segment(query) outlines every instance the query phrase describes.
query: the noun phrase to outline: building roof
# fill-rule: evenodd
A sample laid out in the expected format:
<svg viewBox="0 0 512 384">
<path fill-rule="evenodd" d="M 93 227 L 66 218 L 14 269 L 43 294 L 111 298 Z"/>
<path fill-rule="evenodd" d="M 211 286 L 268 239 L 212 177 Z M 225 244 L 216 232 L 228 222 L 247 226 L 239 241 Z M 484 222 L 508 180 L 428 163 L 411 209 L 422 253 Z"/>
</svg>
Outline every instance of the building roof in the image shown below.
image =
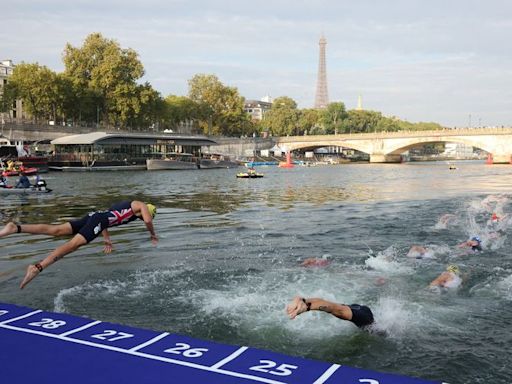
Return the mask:
<svg viewBox="0 0 512 384">
<path fill-rule="evenodd" d="M 165 142 L 169 142 L 169 144 L 190 145 L 203 146 L 216 145 L 217 143 L 213 140 L 205 136 L 191 136 L 163 134 L 135 134 L 117 133 L 94 132 L 90 133 L 66 136 L 50 141 L 52 145 L 80 145 L 103 144 L 129 144 L 150 145 Z"/>
<path fill-rule="evenodd" d="M 259 100 L 246 100 L 244 104 L 244 107 L 247 108 L 253 108 L 257 107 L 266 108 L 270 109 L 272 107 L 272 103 Z"/>
</svg>

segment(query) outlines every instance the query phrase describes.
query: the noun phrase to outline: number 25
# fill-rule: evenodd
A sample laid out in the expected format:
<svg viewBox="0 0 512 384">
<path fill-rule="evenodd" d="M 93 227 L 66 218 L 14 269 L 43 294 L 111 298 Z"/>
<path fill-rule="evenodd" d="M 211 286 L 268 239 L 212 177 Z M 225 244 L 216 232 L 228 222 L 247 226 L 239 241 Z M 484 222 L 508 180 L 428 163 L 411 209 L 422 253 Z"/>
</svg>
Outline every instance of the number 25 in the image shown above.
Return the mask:
<svg viewBox="0 0 512 384">
<path fill-rule="evenodd" d="M 298 367 L 293 365 L 287 364 L 282 364 L 278 366 L 274 361 L 268 360 L 260 360 L 260 365 L 255 366 L 248 368 L 251 370 L 263 372 L 268 373 L 279 376 L 287 376 L 292 374 L 292 369 L 297 369 Z M 270 369 L 276 367 L 273 371 Z"/>
</svg>

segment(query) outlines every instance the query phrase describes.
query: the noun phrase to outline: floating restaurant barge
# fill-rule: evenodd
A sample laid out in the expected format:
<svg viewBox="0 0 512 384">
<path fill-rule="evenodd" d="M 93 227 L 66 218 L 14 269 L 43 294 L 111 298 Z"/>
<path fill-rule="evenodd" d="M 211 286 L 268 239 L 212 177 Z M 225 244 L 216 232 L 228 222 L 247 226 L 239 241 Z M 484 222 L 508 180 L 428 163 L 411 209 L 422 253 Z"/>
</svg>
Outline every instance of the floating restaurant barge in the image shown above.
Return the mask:
<svg viewBox="0 0 512 384">
<path fill-rule="evenodd" d="M 51 143 L 54 149 L 54 154 L 48 163 L 50 170 L 69 171 L 125 170 L 146 169 L 146 160 L 151 159 L 164 159 L 168 153 L 187 153 L 200 159 L 202 147 L 218 144 L 205 136 L 187 136 L 163 134 L 123 134 L 99 132 L 85 134 L 67 136 L 53 140 Z"/>
</svg>

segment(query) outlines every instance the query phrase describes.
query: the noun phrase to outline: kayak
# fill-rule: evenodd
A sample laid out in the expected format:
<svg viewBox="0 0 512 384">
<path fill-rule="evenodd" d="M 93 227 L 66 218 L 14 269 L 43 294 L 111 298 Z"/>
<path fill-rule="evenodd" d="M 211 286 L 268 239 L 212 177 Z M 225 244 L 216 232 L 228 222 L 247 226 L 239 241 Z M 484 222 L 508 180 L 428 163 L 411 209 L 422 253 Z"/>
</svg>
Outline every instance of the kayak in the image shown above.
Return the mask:
<svg viewBox="0 0 512 384">
<path fill-rule="evenodd" d="M 18 176 L 20 172 L 19 168 L 14 170 L 5 170 L 2 172 L 3 176 Z M 34 175 L 38 173 L 38 168 L 32 167 L 28 168 L 25 168 L 23 171 L 27 176 L 32 175 Z"/>
</svg>

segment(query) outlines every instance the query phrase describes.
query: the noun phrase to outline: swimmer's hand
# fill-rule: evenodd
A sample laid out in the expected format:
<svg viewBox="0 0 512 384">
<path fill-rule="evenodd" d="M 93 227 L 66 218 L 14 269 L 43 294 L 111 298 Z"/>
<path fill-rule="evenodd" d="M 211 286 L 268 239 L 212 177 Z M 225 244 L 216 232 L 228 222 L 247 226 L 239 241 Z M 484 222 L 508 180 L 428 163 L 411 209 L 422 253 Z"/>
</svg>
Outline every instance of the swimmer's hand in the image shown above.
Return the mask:
<svg viewBox="0 0 512 384">
<path fill-rule="evenodd" d="M 103 252 L 106 254 L 108 254 L 112 252 L 113 248 L 112 242 L 110 241 L 105 241 L 104 243 L 104 247 Z"/>
<path fill-rule="evenodd" d="M 151 235 L 151 241 L 154 246 L 156 246 L 158 242 L 158 239 L 156 235 Z"/>
<path fill-rule="evenodd" d="M 296 296 L 292 301 L 291 303 L 287 305 L 286 311 L 290 319 L 295 319 L 294 318 L 302 313 L 307 311 L 307 306 L 306 304 L 300 296 Z"/>
</svg>

